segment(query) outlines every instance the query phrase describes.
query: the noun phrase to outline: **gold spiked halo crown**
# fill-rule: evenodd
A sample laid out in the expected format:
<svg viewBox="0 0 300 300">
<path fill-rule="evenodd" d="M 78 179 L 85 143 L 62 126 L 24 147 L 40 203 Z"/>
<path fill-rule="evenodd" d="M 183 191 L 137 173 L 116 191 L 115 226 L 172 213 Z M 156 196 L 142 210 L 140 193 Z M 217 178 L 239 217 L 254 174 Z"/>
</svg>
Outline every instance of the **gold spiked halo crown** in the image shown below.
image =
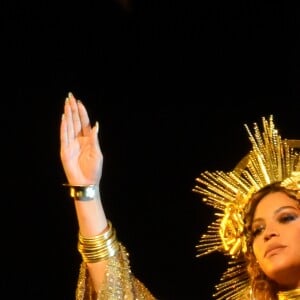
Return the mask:
<svg viewBox="0 0 300 300">
<path fill-rule="evenodd" d="M 245 210 L 249 200 L 253 194 L 265 186 L 274 182 L 280 181 L 282 185 L 295 190 L 300 190 L 300 169 L 299 158 L 300 140 L 294 140 L 282 139 L 277 129 L 275 128 L 272 114 L 267 121 L 266 117 L 262 117 L 262 130 L 255 122 L 252 131 L 245 125 L 252 147 L 250 151 L 237 165 L 231 172 L 216 171 L 212 172 L 206 171 L 202 173 L 196 178 L 197 184 L 192 191 L 200 193 L 204 202 L 215 209 L 215 220 L 209 225 L 206 233 L 202 235 L 197 246 L 197 257 L 218 251 L 223 253 L 229 257 L 229 264 L 233 265 L 224 272 L 221 278 L 221 282 L 216 285 L 217 293 L 213 296 L 218 299 L 241 299 L 242 293 L 248 293 L 249 287 L 249 280 L 242 257 L 247 250 L 247 246 L 246 237 L 244 233 L 244 220 Z"/>
</svg>

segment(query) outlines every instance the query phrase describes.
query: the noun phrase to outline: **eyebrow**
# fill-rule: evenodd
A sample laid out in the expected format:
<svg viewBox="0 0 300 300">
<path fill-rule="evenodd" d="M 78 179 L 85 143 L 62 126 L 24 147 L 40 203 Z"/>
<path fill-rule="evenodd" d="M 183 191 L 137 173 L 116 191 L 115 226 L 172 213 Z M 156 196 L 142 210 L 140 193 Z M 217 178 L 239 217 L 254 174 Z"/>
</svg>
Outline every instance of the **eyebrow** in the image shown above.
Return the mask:
<svg viewBox="0 0 300 300">
<path fill-rule="evenodd" d="M 289 205 L 285 206 L 280 207 L 274 211 L 273 215 L 275 215 L 282 211 L 282 210 L 289 209 L 299 210 L 299 208 Z M 259 221 L 263 220 L 263 218 L 257 218 L 253 220 L 252 223 L 252 224 Z"/>
</svg>

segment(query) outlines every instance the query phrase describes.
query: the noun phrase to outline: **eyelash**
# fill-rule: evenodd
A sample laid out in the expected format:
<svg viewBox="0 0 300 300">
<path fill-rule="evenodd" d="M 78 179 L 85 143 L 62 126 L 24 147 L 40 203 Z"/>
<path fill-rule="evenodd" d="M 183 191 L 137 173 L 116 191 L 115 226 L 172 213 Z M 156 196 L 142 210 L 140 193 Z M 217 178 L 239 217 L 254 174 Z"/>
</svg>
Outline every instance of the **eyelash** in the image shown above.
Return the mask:
<svg viewBox="0 0 300 300">
<path fill-rule="evenodd" d="M 288 213 L 289 214 L 284 214 L 280 216 L 279 215 L 278 221 L 279 223 L 284 224 L 291 222 L 298 218 L 299 216 L 294 214 Z M 252 236 L 255 237 L 262 233 L 266 226 L 262 225 L 256 228 L 252 231 Z"/>
</svg>

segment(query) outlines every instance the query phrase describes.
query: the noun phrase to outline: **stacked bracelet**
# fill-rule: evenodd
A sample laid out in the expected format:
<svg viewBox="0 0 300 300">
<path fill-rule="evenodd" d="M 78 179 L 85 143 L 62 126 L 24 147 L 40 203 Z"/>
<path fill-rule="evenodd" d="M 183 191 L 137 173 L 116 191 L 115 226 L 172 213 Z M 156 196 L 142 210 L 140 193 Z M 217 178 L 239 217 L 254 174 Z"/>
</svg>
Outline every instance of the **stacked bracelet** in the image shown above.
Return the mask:
<svg viewBox="0 0 300 300">
<path fill-rule="evenodd" d="M 95 236 L 89 237 L 83 237 L 79 232 L 78 250 L 82 257 L 84 262 L 89 263 L 93 263 L 98 262 L 102 260 L 108 259 L 110 257 L 115 255 L 119 248 L 118 241 L 116 237 L 116 232 L 112 225 L 110 221 L 108 221 L 108 226 L 107 230 L 103 233 Z"/>
<path fill-rule="evenodd" d="M 66 186 L 70 188 L 70 196 L 74 199 L 80 201 L 87 201 L 94 200 L 97 196 L 99 193 L 99 186 L 97 185 L 87 185 L 79 186 L 81 185 L 73 186 L 75 185 L 64 184 L 64 186 Z"/>
</svg>

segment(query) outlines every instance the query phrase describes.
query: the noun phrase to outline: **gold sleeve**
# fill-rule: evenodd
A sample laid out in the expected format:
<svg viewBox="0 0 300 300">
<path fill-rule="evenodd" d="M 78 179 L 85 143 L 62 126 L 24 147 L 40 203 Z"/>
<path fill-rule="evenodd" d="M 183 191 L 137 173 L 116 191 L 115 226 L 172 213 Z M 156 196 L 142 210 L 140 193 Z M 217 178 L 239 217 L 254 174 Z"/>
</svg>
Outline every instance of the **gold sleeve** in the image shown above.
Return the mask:
<svg viewBox="0 0 300 300">
<path fill-rule="evenodd" d="M 106 278 L 98 292 L 94 291 L 87 269 L 86 264 L 82 261 L 80 268 L 76 291 L 76 300 L 124 300 L 122 299 L 131 300 L 157 300 L 144 285 L 144 284 L 137 279 L 131 271 L 129 260 L 129 255 L 124 246 L 120 243 L 119 251 L 113 256 L 108 259 L 106 274 Z"/>
</svg>

